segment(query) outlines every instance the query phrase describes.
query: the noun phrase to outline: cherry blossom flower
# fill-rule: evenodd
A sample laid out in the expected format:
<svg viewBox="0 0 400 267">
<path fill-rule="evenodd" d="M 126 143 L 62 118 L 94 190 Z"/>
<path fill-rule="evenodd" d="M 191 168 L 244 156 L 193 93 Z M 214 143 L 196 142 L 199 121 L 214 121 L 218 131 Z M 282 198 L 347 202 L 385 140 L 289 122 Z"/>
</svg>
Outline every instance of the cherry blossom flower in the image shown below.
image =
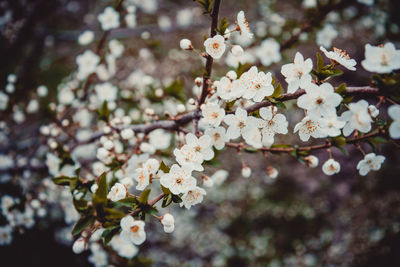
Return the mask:
<svg viewBox="0 0 400 267">
<path fill-rule="evenodd" d="M 112 187 L 107 197 L 113 201 L 117 201 L 122 199 L 126 197 L 127 191 L 124 185 L 120 183 L 115 183 Z"/>
<path fill-rule="evenodd" d="M 180 41 L 180 45 L 181 49 L 185 50 L 189 50 L 193 49 L 193 47 L 191 41 L 188 39 L 183 39 Z"/>
<path fill-rule="evenodd" d="M 247 126 L 249 127 L 251 126 L 255 126 L 257 122 L 257 118 L 250 116 L 247 115 L 247 111 L 239 107 L 236 110 L 234 116 L 233 114 L 229 114 L 225 116 L 224 121 L 225 123 L 229 125 L 229 126 L 226 133 L 227 140 L 238 138 L 242 133 L 243 129 Z"/>
<path fill-rule="evenodd" d="M 83 252 L 87 247 L 86 246 L 86 240 L 82 237 L 78 238 L 74 243 L 73 242 L 72 249 L 75 254 L 79 254 Z"/>
<path fill-rule="evenodd" d="M 331 116 L 322 118 L 323 122 L 324 120 L 325 129 L 327 136 L 334 137 L 338 136 L 341 134 L 341 130 L 344 126 L 347 123 L 344 121 L 340 121 L 336 114 Z"/>
<path fill-rule="evenodd" d="M 245 17 L 244 11 L 240 11 L 237 15 L 237 19 L 236 23 L 241 35 L 248 38 L 253 38 L 253 33 L 251 33 L 248 23 Z"/>
<path fill-rule="evenodd" d="M 319 162 L 319 159 L 315 156 L 311 155 L 304 157 L 304 160 L 308 167 L 313 168 L 317 167 Z"/>
<path fill-rule="evenodd" d="M 243 97 L 247 99 L 252 99 L 256 102 L 263 101 L 264 97 L 272 95 L 274 91 L 274 89 L 271 83 L 272 79 L 271 73 L 258 72 L 257 66 L 252 66 L 250 70 L 242 74 L 240 80 L 244 83 Z"/>
<path fill-rule="evenodd" d="M 300 96 L 297 100 L 297 105 L 301 108 L 305 109 L 311 114 L 315 116 L 331 116 L 336 114 L 336 107 L 342 102 L 342 97 L 338 94 L 334 92 L 334 88 L 328 83 L 324 83 L 319 86 L 314 84 L 310 84 L 305 88 L 306 94 Z"/>
<path fill-rule="evenodd" d="M 191 207 L 192 206 L 202 202 L 203 200 L 204 195 L 206 195 L 206 191 L 203 189 L 197 186 L 195 186 L 195 187 L 185 192 L 182 196 L 182 201 L 180 204 L 181 208 L 183 206 L 185 206 L 186 209 L 190 209 Z"/>
<path fill-rule="evenodd" d="M 348 106 L 349 110 L 344 112 L 339 118 L 341 121 L 347 121 L 343 129 L 343 134 L 346 136 L 350 135 L 354 130 L 358 130 L 364 133 L 370 132 L 371 128 L 372 119 L 368 111 L 368 102 L 364 100 L 361 100 L 356 103 L 350 103 Z"/>
<path fill-rule="evenodd" d="M 357 168 L 359 171 L 360 175 L 364 176 L 368 174 L 368 172 L 372 170 L 376 171 L 380 169 L 381 168 L 381 164 L 385 161 L 385 157 L 381 155 L 377 155 L 374 153 L 370 153 L 366 155 L 365 155 L 364 159 L 363 159 L 357 164 Z"/>
<path fill-rule="evenodd" d="M 233 47 L 232 45 L 231 52 L 232 54 L 237 57 L 241 56 L 244 52 L 243 48 L 239 45 L 234 45 Z"/>
<path fill-rule="evenodd" d="M 94 39 L 94 32 L 89 30 L 86 30 L 79 35 L 78 39 L 78 43 L 83 46 L 86 45 L 90 44 Z"/>
<path fill-rule="evenodd" d="M 180 149 L 176 148 L 173 152 L 176 158 L 176 160 L 181 166 L 185 165 L 189 166 L 192 170 L 201 171 L 205 170 L 201 164 L 203 161 L 203 155 L 192 146 L 186 144 L 181 148 Z"/>
<path fill-rule="evenodd" d="M 242 134 L 243 138 L 246 142 L 248 144 L 254 147 L 254 148 L 258 148 L 262 147 L 262 137 L 261 132 L 259 128 L 255 126 L 247 126 L 242 130 Z"/>
<path fill-rule="evenodd" d="M 265 127 L 263 127 L 261 131 L 263 137 L 262 141 L 263 145 L 267 146 L 271 146 L 273 143 L 275 134 L 287 134 L 288 130 L 288 122 L 283 114 L 278 114 L 274 112 L 272 107 L 264 107 L 259 110 L 260 117 L 261 116 L 266 122 Z"/>
<path fill-rule="evenodd" d="M 211 137 L 207 135 L 204 135 L 199 138 L 197 138 L 194 134 L 190 133 L 189 132 L 186 136 L 186 144 L 189 146 L 194 148 L 197 152 L 201 153 L 203 159 L 206 160 L 210 160 L 214 157 L 214 153 L 212 149 Z"/>
<path fill-rule="evenodd" d="M 321 138 L 326 137 L 326 133 L 324 125 L 321 119 L 317 117 L 315 117 L 306 116 L 300 122 L 295 125 L 294 132 L 295 134 L 298 130 L 300 139 L 305 142 L 309 140 L 310 136 L 314 137 L 315 138 Z"/>
<path fill-rule="evenodd" d="M 126 238 L 128 237 L 130 241 L 136 245 L 140 245 L 144 242 L 146 238 L 146 234 L 144 229 L 145 225 L 145 222 L 140 220 L 135 220 L 132 216 L 128 215 L 121 219 L 120 225 L 122 229 L 120 236 L 122 238 Z"/>
<path fill-rule="evenodd" d="M 271 38 L 262 41 L 261 45 L 257 48 L 256 53 L 257 57 L 261 60 L 262 65 L 267 66 L 271 65 L 273 63 L 279 62 L 281 59 L 280 46 L 278 42 Z"/>
<path fill-rule="evenodd" d="M 241 174 L 244 178 L 249 178 L 251 175 L 252 171 L 248 166 L 245 165 L 242 167 Z"/>
<path fill-rule="evenodd" d="M 103 30 L 105 31 L 113 29 L 118 28 L 120 24 L 119 21 L 119 13 L 115 11 L 112 7 L 106 7 L 102 13 L 98 15 L 98 20 L 100 23 Z"/>
<path fill-rule="evenodd" d="M 300 52 L 297 52 L 295 56 L 294 63 L 290 63 L 282 66 L 281 73 L 285 76 L 285 80 L 288 84 L 288 93 L 293 93 L 299 88 L 304 89 L 311 84 L 312 78 L 310 73 L 313 67 L 313 64 L 310 58 L 305 60 L 303 56 Z"/>
<path fill-rule="evenodd" d="M 340 49 L 334 47 L 333 50 L 334 51 L 328 51 L 323 47 L 321 45 L 320 49 L 325 55 L 325 56 L 341 65 L 346 68 L 352 71 L 354 71 L 357 69 L 354 67 L 357 63 L 355 60 L 350 58 L 348 54 L 344 51 Z"/>
<path fill-rule="evenodd" d="M 226 131 L 224 127 L 218 126 L 220 127 L 212 128 L 207 128 L 205 131 L 205 135 L 207 135 L 211 137 L 211 142 L 214 147 L 218 150 L 220 150 L 224 148 L 225 147 L 226 135 Z"/>
<path fill-rule="evenodd" d="M 78 55 L 76 58 L 76 62 L 78 66 L 78 73 L 77 75 L 78 79 L 83 80 L 89 76 L 90 74 L 95 72 L 98 64 L 100 61 L 100 57 L 94 53 L 90 50 L 86 50 L 83 54 Z"/>
<path fill-rule="evenodd" d="M 161 224 L 163 225 L 164 230 L 166 233 L 170 233 L 173 232 L 175 227 L 174 222 L 175 221 L 173 216 L 169 213 L 163 215 L 161 220 Z"/>
<path fill-rule="evenodd" d="M 137 182 L 136 190 L 143 190 L 149 185 L 150 181 L 150 175 L 147 169 L 145 168 L 137 168 L 133 176 L 134 180 L 138 181 Z"/>
<path fill-rule="evenodd" d="M 218 84 L 217 85 L 217 93 L 220 98 L 224 100 L 231 101 L 242 96 L 243 92 L 243 85 L 242 81 L 238 80 L 236 80 L 232 81 L 232 80 L 226 77 L 222 77 Z"/>
<path fill-rule="evenodd" d="M 371 46 L 370 44 L 366 44 L 365 49 L 365 59 L 360 63 L 367 71 L 379 73 L 389 73 L 395 70 L 400 68 L 400 50 L 396 50 L 395 46 L 391 43 L 386 43 L 383 47 L 379 46 Z"/>
<path fill-rule="evenodd" d="M 128 235 L 120 236 L 122 235 L 115 235 L 110 242 L 110 246 L 117 252 L 119 256 L 124 257 L 130 259 L 135 256 L 136 256 L 139 250 L 138 249 L 130 240 L 130 239 Z"/>
<path fill-rule="evenodd" d="M 204 41 L 204 45 L 206 50 L 207 55 L 208 54 L 215 59 L 219 59 L 223 54 L 224 53 L 226 48 L 225 41 L 224 37 L 220 35 L 217 35 Z"/>
<path fill-rule="evenodd" d="M 191 176 L 192 170 L 190 166 L 186 165 L 180 166 L 176 164 L 173 164 L 169 172 L 161 176 L 160 181 L 161 185 L 167 188 L 174 194 L 185 193 L 193 189 L 196 185 L 196 179 Z"/>
<path fill-rule="evenodd" d="M 209 103 L 211 102 L 204 104 L 201 106 L 202 116 L 203 114 L 202 122 L 209 125 L 214 127 L 219 126 L 223 119 L 225 115 L 225 110 L 219 107 L 219 105 L 215 103 Z"/>
<path fill-rule="evenodd" d="M 338 35 L 338 31 L 330 24 L 325 24 L 325 25 L 318 33 L 317 31 L 316 40 L 317 45 L 323 46 L 329 48 L 332 46 L 332 42 Z"/>
<path fill-rule="evenodd" d="M 389 116 L 393 119 L 393 121 L 390 126 L 389 131 L 390 136 L 395 139 L 396 139 L 400 138 L 400 105 L 393 105 L 388 108 L 388 112 Z"/>
<path fill-rule="evenodd" d="M 339 173 L 341 168 L 339 163 L 333 159 L 329 159 L 323 164 L 322 169 L 325 174 L 330 176 L 334 174 Z"/>
</svg>

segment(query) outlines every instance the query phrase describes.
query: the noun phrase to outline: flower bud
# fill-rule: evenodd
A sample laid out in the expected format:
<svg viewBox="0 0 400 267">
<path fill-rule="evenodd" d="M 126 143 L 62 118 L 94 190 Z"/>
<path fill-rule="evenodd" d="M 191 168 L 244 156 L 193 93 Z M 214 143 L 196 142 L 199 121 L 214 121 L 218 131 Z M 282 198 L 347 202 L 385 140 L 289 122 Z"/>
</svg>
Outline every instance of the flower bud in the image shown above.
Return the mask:
<svg viewBox="0 0 400 267">
<path fill-rule="evenodd" d="M 243 53 L 244 52 L 242 47 L 238 45 L 234 45 L 231 50 L 232 54 L 237 57 L 241 56 Z"/>
<path fill-rule="evenodd" d="M 195 82 L 196 86 L 200 87 L 201 86 L 203 81 L 201 77 L 197 77 L 195 80 Z"/>
<path fill-rule="evenodd" d="M 186 109 L 184 105 L 183 104 L 179 104 L 178 106 L 177 104 L 177 109 L 178 113 L 181 113 L 185 111 Z"/>
<path fill-rule="evenodd" d="M 121 137 L 126 140 L 131 139 L 134 135 L 134 133 L 132 129 L 125 129 L 121 131 Z"/>
<path fill-rule="evenodd" d="M 273 167 L 268 166 L 266 170 L 267 176 L 273 179 L 276 179 L 279 173 L 277 169 Z"/>
<path fill-rule="evenodd" d="M 304 158 L 304 159 L 307 166 L 311 168 L 314 168 L 318 166 L 319 160 L 318 158 L 312 155 L 310 155 Z"/>
<path fill-rule="evenodd" d="M 168 213 L 164 215 L 161 220 L 161 224 L 165 227 L 169 227 L 174 225 L 174 217 L 169 213 Z"/>
<path fill-rule="evenodd" d="M 369 105 L 368 110 L 368 111 L 371 116 L 372 117 L 374 118 L 378 116 L 379 114 L 379 109 L 375 108 L 377 107 L 373 105 Z"/>
<path fill-rule="evenodd" d="M 180 41 L 180 45 L 181 49 L 186 50 L 192 50 L 193 48 L 191 41 L 188 39 L 183 39 Z"/>
<path fill-rule="evenodd" d="M 248 178 L 250 177 L 252 172 L 250 168 L 248 166 L 244 165 L 243 166 L 241 173 L 244 178 Z"/>
<path fill-rule="evenodd" d="M 72 247 L 72 249 L 75 254 L 79 254 L 83 252 L 86 248 L 86 242 L 84 238 L 81 237 L 77 239 L 74 243 Z"/>
<path fill-rule="evenodd" d="M 238 79 L 237 78 L 237 75 L 235 71 L 232 70 L 230 71 L 226 74 L 226 77 L 233 81 L 234 80 Z"/>
</svg>

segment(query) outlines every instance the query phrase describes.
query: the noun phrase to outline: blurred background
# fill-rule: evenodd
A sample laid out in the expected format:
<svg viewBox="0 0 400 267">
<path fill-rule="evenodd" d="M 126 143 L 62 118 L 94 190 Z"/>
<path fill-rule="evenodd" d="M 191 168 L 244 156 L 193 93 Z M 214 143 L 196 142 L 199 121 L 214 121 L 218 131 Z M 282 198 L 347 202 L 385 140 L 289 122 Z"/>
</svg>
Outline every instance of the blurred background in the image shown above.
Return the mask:
<svg viewBox="0 0 400 267">
<path fill-rule="evenodd" d="M 174 233 L 166 235 L 156 223 L 149 222 L 146 231 L 148 236 L 137 257 L 132 260 L 125 260 L 110 250 L 111 265 L 118 266 L 350 266 L 390 267 L 400 266 L 400 183 L 399 148 L 390 144 L 372 144 L 363 148 L 367 151 L 375 151 L 386 156 L 383 168 L 364 177 L 359 176 L 355 166 L 362 156 L 355 148 L 348 146 L 349 156 L 333 147 L 334 158 L 342 164 L 342 171 L 331 178 L 323 174 L 320 167 L 313 169 L 307 168 L 290 155 L 271 155 L 266 159 L 259 154 L 237 154 L 228 149 L 220 152 L 218 160 L 205 169 L 209 174 L 224 168 L 230 174 L 225 178 L 223 173 L 213 188 L 208 191 L 203 203 L 188 210 L 177 207 L 172 210 L 177 224 Z M 48 97 L 41 98 L 38 112 L 27 115 L 22 124 L 15 121 L 11 105 L 0 113 L 0 120 L 8 125 L 13 140 L 0 143 L 0 153 L 10 153 L 16 157 L 29 154 L 29 148 L 43 142 L 37 137 L 40 125 L 51 121 L 53 116 L 47 105 L 57 100 L 57 87 L 76 68 L 75 57 L 87 49 L 76 41 L 83 30 L 95 31 L 95 42 L 88 47 L 95 49 L 103 35 L 96 16 L 115 2 L 98 0 L 2 0 L 0 4 L 0 90 L 4 91 L 8 84 L 7 76 L 12 73 L 17 75 L 15 90 L 10 94 L 10 102 L 22 110 L 26 107 L 40 85 L 47 85 Z M 246 68 L 259 61 L 252 52 L 266 39 L 272 38 L 281 44 L 290 41 L 282 53 L 282 61 L 259 65 L 260 70 L 272 72 L 280 81 L 284 80 L 280 73 L 281 65 L 292 61 L 296 50 L 316 62 L 315 54 L 321 46 L 343 48 L 359 63 L 364 57 L 364 47 L 366 43 L 375 45 L 391 41 L 399 48 L 400 34 L 400 1 L 392 0 L 334 1 L 222 0 L 220 15 L 234 25 L 237 12 L 243 10 L 256 37 L 252 43 L 245 43 L 236 36 L 233 40 L 244 47 L 247 54 L 243 59 L 229 59 L 216 61 L 213 77 L 222 77 L 229 69 Z M 132 72 L 142 73 L 140 85 L 145 92 L 152 92 L 151 83 L 146 83 L 144 74 L 165 84 L 179 78 L 183 83 L 183 90 L 176 101 L 183 101 L 194 96 L 192 81 L 203 73 L 204 61 L 194 53 L 180 50 L 179 41 L 183 38 L 190 38 L 194 46 L 201 49 L 204 37 L 209 31 L 210 18 L 203 15 L 199 4 L 190 0 L 130 0 L 131 4 L 137 6 L 135 26 L 112 30 L 107 38 L 122 41 L 126 48 L 123 58 L 118 61 L 118 71 L 113 79 L 116 84 L 127 79 Z M 46 216 L 37 219 L 33 227 L 14 234 L 11 246 L 0 246 L 1 266 L 93 266 L 88 260 L 89 251 L 77 256 L 72 251 L 71 225 L 65 223 L 61 208 L 55 204 L 50 204 Z M 16 169 L 9 178 L 2 175 L 0 193 L 22 198 L 33 193 L 47 175 L 46 170 L 32 170 L 27 178 L 23 171 Z M 332 81 L 336 86 L 345 81 L 349 86 L 370 85 L 371 77 L 358 63 L 357 72 L 348 72 Z M 303 114 L 297 114 L 290 108 L 296 103 L 288 103 L 288 109 L 283 111 L 288 117 L 290 131 Z M 276 143 L 300 143 L 298 137 L 290 134 L 277 139 Z M 278 179 L 269 178 L 265 172 L 267 166 L 272 166 L 279 170 Z M 241 176 L 242 161 L 252 169 L 252 176 L 246 179 Z M 323 162 L 329 157 L 325 150 L 314 154 Z M 7 222 L 0 216 L 0 226 Z M 378 99 L 370 98 L 369 103 L 376 103 Z"/>
</svg>

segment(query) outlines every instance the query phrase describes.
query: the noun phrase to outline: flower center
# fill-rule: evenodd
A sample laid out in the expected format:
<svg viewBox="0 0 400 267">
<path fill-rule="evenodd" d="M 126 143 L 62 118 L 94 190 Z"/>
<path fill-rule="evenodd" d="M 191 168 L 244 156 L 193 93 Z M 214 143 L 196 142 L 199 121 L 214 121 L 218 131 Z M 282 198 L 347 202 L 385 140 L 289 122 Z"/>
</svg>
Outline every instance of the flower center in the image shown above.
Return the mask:
<svg viewBox="0 0 400 267">
<path fill-rule="evenodd" d="M 316 99 L 316 104 L 321 105 L 323 103 L 323 99 L 320 97 Z"/>
<path fill-rule="evenodd" d="M 218 49 L 219 48 L 219 44 L 217 43 L 213 43 L 212 47 L 215 49 Z"/>
<path fill-rule="evenodd" d="M 182 178 L 178 178 L 177 180 L 176 178 L 176 183 L 178 184 L 182 184 L 183 180 Z"/>
<path fill-rule="evenodd" d="M 134 232 L 135 233 L 139 231 L 139 226 L 135 225 L 137 226 L 134 226 L 130 228 L 131 232 Z"/>
</svg>

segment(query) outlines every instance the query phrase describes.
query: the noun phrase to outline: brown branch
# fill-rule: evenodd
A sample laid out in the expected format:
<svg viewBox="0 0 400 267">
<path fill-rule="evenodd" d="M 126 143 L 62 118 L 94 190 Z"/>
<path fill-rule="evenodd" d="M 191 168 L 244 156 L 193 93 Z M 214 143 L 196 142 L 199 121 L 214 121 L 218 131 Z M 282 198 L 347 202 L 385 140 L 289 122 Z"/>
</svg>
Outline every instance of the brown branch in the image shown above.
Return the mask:
<svg viewBox="0 0 400 267">
<path fill-rule="evenodd" d="M 154 205 L 164 197 L 165 195 L 166 194 L 162 193 L 156 197 L 152 200 L 146 203 L 149 205 L 152 206 Z M 139 208 L 136 209 L 129 214 L 133 216 L 139 213 L 141 209 Z"/>
<path fill-rule="evenodd" d="M 290 147 L 263 147 L 255 150 L 264 151 L 262 152 L 283 153 L 290 153 L 296 150 L 296 148 L 292 146 Z M 383 133 L 379 131 L 375 131 L 359 137 L 351 139 L 346 139 L 346 144 L 354 144 L 366 139 L 382 135 L 384 135 Z M 333 146 L 332 142 L 325 142 L 327 143 L 316 145 L 299 147 L 298 146 L 297 151 L 307 151 L 323 149 L 329 148 Z M 255 148 L 248 146 L 244 146 L 243 143 L 233 143 L 229 142 L 225 144 L 227 145 L 225 146 L 233 148 L 240 150 L 245 150 L 243 151 L 250 150 L 254 152 Z"/>
</svg>

